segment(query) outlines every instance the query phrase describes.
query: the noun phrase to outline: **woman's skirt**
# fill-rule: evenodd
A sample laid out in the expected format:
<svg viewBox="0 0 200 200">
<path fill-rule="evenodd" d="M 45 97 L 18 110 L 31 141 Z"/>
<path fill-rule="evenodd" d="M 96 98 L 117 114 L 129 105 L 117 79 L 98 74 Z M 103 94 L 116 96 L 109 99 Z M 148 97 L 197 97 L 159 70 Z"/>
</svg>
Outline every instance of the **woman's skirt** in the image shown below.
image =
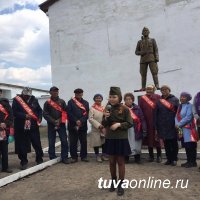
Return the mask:
<svg viewBox="0 0 200 200">
<path fill-rule="evenodd" d="M 131 154 L 131 151 L 130 146 L 128 140 L 129 139 L 106 139 L 105 142 L 105 153 L 108 155 L 125 156 L 127 156 Z"/>
<path fill-rule="evenodd" d="M 135 137 L 135 132 L 133 127 L 132 127 L 128 129 L 128 140 L 130 145 L 131 151 L 131 155 L 137 155 L 141 153 L 142 142 L 142 138 L 141 140 L 136 140 Z"/>
</svg>

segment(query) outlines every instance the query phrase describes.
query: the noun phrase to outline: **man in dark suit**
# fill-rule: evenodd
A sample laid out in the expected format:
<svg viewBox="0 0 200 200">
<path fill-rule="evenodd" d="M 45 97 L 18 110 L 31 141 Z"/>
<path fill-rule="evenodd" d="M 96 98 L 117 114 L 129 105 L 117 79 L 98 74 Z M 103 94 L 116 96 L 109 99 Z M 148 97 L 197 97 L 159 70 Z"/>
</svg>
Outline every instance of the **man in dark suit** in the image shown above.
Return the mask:
<svg viewBox="0 0 200 200">
<path fill-rule="evenodd" d="M 77 147 L 77 143 L 79 139 L 81 146 L 80 156 L 82 161 L 87 162 L 88 162 L 87 155 L 87 128 L 88 130 L 87 124 L 89 109 L 89 103 L 81 97 L 83 97 L 83 90 L 79 88 L 74 90 L 75 95 L 72 99 L 68 101 L 68 106 L 67 111 L 69 120 L 68 121 L 68 126 L 70 142 L 70 152 L 72 159 L 72 163 L 77 162 L 78 160 Z"/>
<path fill-rule="evenodd" d="M 70 162 L 68 158 L 68 145 L 66 129 L 66 125 L 67 115 L 66 111 L 67 107 L 65 102 L 63 99 L 59 98 L 59 89 L 54 86 L 50 88 L 50 91 L 51 97 L 45 102 L 43 111 L 43 115 L 47 122 L 48 126 L 48 133 L 49 149 L 48 154 L 49 152 L 49 158 L 51 159 L 55 159 L 56 157 L 55 151 L 56 131 L 59 135 L 59 136 L 61 143 L 61 162 L 65 164 L 69 164 Z"/>
<path fill-rule="evenodd" d="M 15 153 L 18 154 L 19 159 L 21 160 L 20 164 L 21 166 L 21 170 L 25 170 L 26 169 L 28 164 L 27 153 L 31 152 L 31 142 L 36 154 L 36 163 L 40 165 L 43 161 L 43 153 L 41 145 L 40 136 L 39 126 L 42 120 L 42 110 L 39 104 L 37 99 L 32 94 L 32 89 L 27 87 L 25 87 L 22 91 L 22 95 L 17 95 L 13 100 L 12 108 L 13 110 L 14 119 L 15 141 Z"/>
</svg>

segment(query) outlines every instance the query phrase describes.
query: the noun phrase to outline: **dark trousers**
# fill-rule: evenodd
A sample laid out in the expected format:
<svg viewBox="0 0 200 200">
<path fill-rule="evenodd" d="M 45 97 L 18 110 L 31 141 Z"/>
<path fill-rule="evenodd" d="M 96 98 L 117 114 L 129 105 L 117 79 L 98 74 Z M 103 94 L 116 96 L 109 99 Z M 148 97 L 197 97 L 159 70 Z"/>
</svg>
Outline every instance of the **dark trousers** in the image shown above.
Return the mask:
<svg viewBox="0 0 200 200">
<path fill-rule="evenodd" d="M 87 131 L 77 130 L 74 128 L 75 129 L 70 129 L 69 131 L 70 147 L 70 152 L 71 156 L 73 159 L 77 159 L 78 158 L 77 149 L 77 144 L 79 139 L 81 146 L 80 155 L 81 159 L 86 158 L 87 156 Z"/>
<path fill-rule="evenodd" d="M 99 148 L 101 147 L 94 147 L 95 156 L 96 155 L 100 154 L 99 153 Z M 102 146 L 102 154 L 105 154 L 105 144 L 102 144 L 101 148 Z"/>
<path fill-rule="evenodd" d="M 171 162 L 173 161 L 177 161 L 178 157 L 177 159 L 178 153 L 178 143 L 177 139 L 166 139 L 165 141 L 164 139 L 164 143 L 166 154 L 167 160 Z"/>
<path fill-rule="evenodd" d="M 7 170 L 8 168 L 8 145 L 7 140 L 3 141 L 0 141 L 0 150 L 1 156 L 2 166 L 2 170 Z"/>
<path fill-rule="evenodd" d="M 48 134 L 49 148 L 48 152 L 49 154 L 49 158 L 52 159 L 56 158 L 55 150 L 56 134 L 57 131 L 61 142 L 61 159 L 64 160 L 68 158 L 68 144 L 67 137 L 66 128 L 65 124 L 61 124 L 60 127 L 56 130 L 54 125 L 52 124 L 48 124 Z"/>
<path fill-rule="evenodd" d="M 148 147 L 149 155 L 150 158 L 154 158 L 154 156 L 153 147 Z M 160 157 L 161 157 L 161 147 L 156 147 L 157 153 L 157 158 Z"/>
<path fill-rule="evenodd" d="M 35 151 L 36 155 L 36 160 L 35 158 L 36 162 L 38 162 L 43 161 L 42 156 L 43 158 L 43 153 L 41 144 L 40 135 L 39 127 L 29 130 L 27 133 L 24 133 L 29 135 L 29 137 L 30 141 Z M 21 161 L 21 165 L 24 165 L 28 163 L 27 154 L 27 149 L 22 147 L 23 148 L 20 148 L 18 153 L 18 157 Z"/>
<path fill-rule="evenodd" d="M 187 158 L 187 162 L 192 163 L 194 163 L 192 164 L 196 163 L 197 151 L 197 143 L 195 142 L 187 142 L 185 143 L 184 144 L 184 145 L 186 153 Z"/>
</svg>

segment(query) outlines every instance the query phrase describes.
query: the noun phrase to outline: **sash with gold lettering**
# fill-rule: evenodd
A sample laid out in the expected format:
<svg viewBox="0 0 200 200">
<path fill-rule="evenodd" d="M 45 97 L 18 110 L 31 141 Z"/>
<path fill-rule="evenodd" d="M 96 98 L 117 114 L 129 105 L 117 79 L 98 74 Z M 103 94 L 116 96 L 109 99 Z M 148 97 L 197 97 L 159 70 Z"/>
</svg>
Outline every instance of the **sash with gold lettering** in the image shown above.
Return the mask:
<svg viewBox="0 0 200 200">
<path fill-rule="evenodd" d="M 72 98 L 75 103 L 79 108 L 83 110 L 83 114 L 84 116 L 88 114 L 87 113 L 86 109 L 82 103 L 80 103 L 75 97 L 73 98 Z"/>
<path fill-rule="evenodd" d="M 145 95 L 140 98 L 143 98 L 148 105 L 153 109 L 155 109 L 156 105 L 153 101 L 152 101 Z"/>
<path fill-rule="evenodd" d="M 135 129 L 136 127 L 137 132 L 140 132 L 142 127 L 142 126 L 141 122 L 139 118 L 130 107 L 129 109 L 130 113 L 133 120 L 136 124 Z"/>
<path fill-rule="evenodd" d="M 93 106 L 92 107 L 100 112 L 103 112 L 104 111 L 104 107 L 102 106 L 96 105 L 98 104 L 93 104 Z"/>
<path fill-rule="evenodd" d="M 9 115 L 7 111 L 3 106 L 4 105 L 0 104 L 0 111 L 5 114 L 4 120 L 6 120 Z"/>
<path fill-rule="evenodd" d="M 60 106 L 61 105 L 59 105 L 55 102 L 50 99 L 48 99 L 49 106 L 50 104 L 55 110 L 56 108 L 56 110 L 61 112 L 61 121 L 62 123 L 66 123 L 67 119 L 68 121 L 67 112 L 63 110 Z"/>
<path fill-rule="evenodd" d="M 164 99 L 160 99 L 160 101 L 162 104 L 163 105 L 170 110 L 174 112 L 176 112 L 174 107 L 172 103 L 171 105 L 171 103 Z"/>
<path fill-rule="evenodd" d="M 20 96 L 16 96 L 15 98 L 17 101 L 23 108 L 27 113 L 28 114 L 37 122 L 38 126 L 40 125 L 40 122 L 38 118 L 31 109 L 24 101 Z"/>
</svg>

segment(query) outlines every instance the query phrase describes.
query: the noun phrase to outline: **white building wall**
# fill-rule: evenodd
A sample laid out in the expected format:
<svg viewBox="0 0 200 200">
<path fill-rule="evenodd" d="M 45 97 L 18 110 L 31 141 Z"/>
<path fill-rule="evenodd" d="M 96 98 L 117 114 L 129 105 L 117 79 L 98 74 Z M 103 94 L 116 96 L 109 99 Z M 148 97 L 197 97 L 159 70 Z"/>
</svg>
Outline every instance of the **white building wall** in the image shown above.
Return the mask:
<svg viewBox="0 0 200 200">
<path fill-rule="evenodd" d="M 17 94 L 21 94 L 23 88 L 13 87 L 15 86 L 10 86 L 0 85 L 0 89 L 4 90 L 3 91 L 3 96 L 9 99 L 14 98 Z M 33 95 L 36 97 L 41 97 L 43 95 L 49 95 L 49 92 L 34 90 L 33 88 L 32 92 L 32 96 Z"/>
<path fill-rule="evenodd" d="M 200 42 L 199 38 L 200 32 L 200 0 L 194 0 L 187 1 L 175 0 L 84 0 L 60 0 L 50 7 L 48 13 L 50 25 L 51 56 L 52 60 L 52 77 L 53 85 L 57 85 L 60 89 L 60 96 L 67 100 L 73 95 L 73 90 L 78 87 L 84 88 L 85 94 L 85 98 L 91 101 L 94 94 L 98 92 L 108 97 L 109 86 L 120 86 L 123 93 L 141 88 L 141 81 L 139 71 L 139 57 L 135 55 L 135 49 L 137 42 L 140 38 L 142 29 L 146 25 L 150 30 L 150 36 L 156 39 L 159 49 L 160 58 L 159 67 L 159 75 L 160 85 L 167 84 L 172 87 L 172 93 L 179 95 L 181 91 L 189 91 L 194 95 L 200 89 L 199 85 L 200 69 L 200 49 L 199 51 Z M 148 83 L 152 83 L 152 77 L 148 73 Z"/>
</svg>

